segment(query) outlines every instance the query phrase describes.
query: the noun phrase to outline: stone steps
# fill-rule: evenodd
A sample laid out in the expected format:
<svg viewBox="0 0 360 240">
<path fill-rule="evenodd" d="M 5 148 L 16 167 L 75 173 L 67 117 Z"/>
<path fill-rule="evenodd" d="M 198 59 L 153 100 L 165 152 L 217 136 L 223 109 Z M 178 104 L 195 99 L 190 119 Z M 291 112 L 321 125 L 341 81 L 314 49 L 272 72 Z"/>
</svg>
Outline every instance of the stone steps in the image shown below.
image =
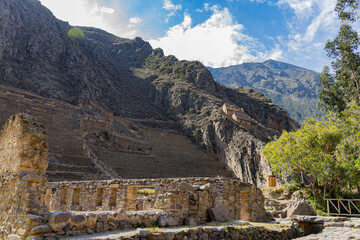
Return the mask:
<svg viewBox="0 0 360 240">
<path fill-rule="evenodd" d="M 50 164 L 47 170 L 47 171 L 51 171 L 68 172 L 82 172 L 93 173 L 97 173 L 99 170 L 94 167 L 85 166 L 79 165 L 61 164 Z"/>
<path fill-rule="evenodd" d="M 72 171 L 74 172 L 62 171 L 47 171 L 46 173 L 48 177 L 49 181 L 69 181 L 88 180 L 105 180 L 109 178 L 106 175 L 102 174 L 93 174 L 86 172 L 80 172 Z"/>
</svg>

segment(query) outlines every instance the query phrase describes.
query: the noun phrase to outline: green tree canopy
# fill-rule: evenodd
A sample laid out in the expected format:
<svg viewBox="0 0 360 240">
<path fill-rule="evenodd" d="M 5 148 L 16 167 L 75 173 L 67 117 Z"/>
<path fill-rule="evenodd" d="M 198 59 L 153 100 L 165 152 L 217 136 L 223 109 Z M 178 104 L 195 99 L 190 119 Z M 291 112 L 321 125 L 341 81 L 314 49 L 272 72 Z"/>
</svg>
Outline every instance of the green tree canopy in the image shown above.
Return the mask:
<svg viewBox="0 0 360 240">
<path fill-rule="evenodd" d="M 358 50 L 360 41 L 358 33 L 351 25 L 358 20 L 359 16 L 358 10 L 360 5 L 359 0 L 338 0 L 335 10 L 342 23 L 339 33 L 333 41 L 328 41 L 325 48 L 329 58 L 333 59 L 332 66 L 335 73 L 334 75 L 330 75 L 329 67 L 325 67 L 323 71 L 319 86 L 320 107 L 324 109 L 325 111 L 339 113 L 345 109 L 351 101 L 356 101 L 359 105 L 360 101 L 360 54 Z"/>
<path fill-rule="evenodd" d="M 84 33 L 80 28 L 74 27 L 75 28 L 71 28 L 68 32 L 68 36 L 71 38 L 79 39 L 83 39 L 85 38 L 85 34 Z"/>
<path fill-rule="evenodd" d="M 330 116 L 325 120 L 310 119 L 304 126 L 295 132 L 288 132 L 284 131 L 280 137 L 269 143 L 265 147 L 263 151 L 274 172 L 281 176 L 289 176 L 296 172 L 302 172 L 311 178 L 312 184 L 322 186 L 326 188 L 327 192 L 333 195 L 347 185 L 355 186 L 359 186 L 360 181 L 360 108 L 354 101 L 348 109 L 343 112 L 341 117 L 334 116 Z"/>
</svg>

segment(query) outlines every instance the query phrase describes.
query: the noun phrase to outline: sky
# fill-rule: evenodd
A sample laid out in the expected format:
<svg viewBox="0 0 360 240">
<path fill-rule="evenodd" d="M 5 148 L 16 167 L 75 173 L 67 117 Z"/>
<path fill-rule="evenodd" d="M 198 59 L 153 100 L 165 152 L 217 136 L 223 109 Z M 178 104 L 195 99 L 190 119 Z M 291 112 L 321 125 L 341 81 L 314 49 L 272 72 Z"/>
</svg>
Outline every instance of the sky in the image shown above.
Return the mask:
<svg viewBox="0 0 360 240">
<path fill-rule="evenodd" d="M 210 67 L 224 67 L 249 62 L 260 62 L 271 59 L 285 62 L 320 72 L 324 66 L 331 64 L 324 49 L 326 42 L 333 39 L 339 30 L 340 24 L 334 11 L 337 0 L 175 0 L 41 0 L 39 1 L 52 11 L 56 17 L 75 26 L 91 26 L 100 28 L 118 36 L 128 38 L 140 37 L 149 42 L 153 48 L 161 47 L 166 55 L 174 55 L 181 60 L 197 60 Z"/>
</svg>

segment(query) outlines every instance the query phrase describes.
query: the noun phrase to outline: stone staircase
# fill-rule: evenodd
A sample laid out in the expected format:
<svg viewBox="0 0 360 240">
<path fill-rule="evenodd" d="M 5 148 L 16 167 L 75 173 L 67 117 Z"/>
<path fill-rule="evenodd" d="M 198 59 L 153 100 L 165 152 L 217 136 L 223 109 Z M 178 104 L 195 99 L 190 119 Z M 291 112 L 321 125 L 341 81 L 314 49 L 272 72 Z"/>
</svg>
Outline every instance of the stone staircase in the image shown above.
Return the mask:
<svg viewBox="0 0 360 240">
<path fill-rule="evenodd" d="M 291 194 L 287 192 L 280 188 L 276 188 L 274 189 L 267 189 L 263 190 L 263 193 L 265 197 L 265 200 L 264 205 L 268 212 L 270 212 L 274 218 L 280 218 L 280 216 L 283 210 L 284 209 L 289 205 L 295 201 L 296 200 L 291 198 Z"/>
<path fill-rule="evenodd" d="M 121 178 L 155 178 L 178 177 L 201 176 L 215 176 L 232 177 L 232 171 L 226 169 L 226 164 L 217 161 L 216 157 L 202 151 L 188 139 L 181 134 L 169 131 L 154 129 L 142 129 L 141 132 L 147 141 L 148 148 L 143 151 L 130 150 L 116 151 L 92 146 L 93 150 L 98 157 L 103 160 L 106 164 L 111 166 L 118 174 Z"/>
</svg>

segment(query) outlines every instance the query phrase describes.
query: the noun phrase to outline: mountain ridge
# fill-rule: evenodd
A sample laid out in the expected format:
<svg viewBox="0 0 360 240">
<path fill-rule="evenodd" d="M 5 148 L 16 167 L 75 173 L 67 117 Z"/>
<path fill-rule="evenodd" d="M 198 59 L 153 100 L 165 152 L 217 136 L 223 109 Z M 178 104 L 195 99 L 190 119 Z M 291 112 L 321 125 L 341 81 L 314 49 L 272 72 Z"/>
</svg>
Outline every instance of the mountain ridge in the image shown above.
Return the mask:
<svg viewBox="0 0 360 240">
<path fill-rule="evenodd" d="M 212 73 L 216 81 L 227 86 L 234 87 L 243 87 L 252 88 L 263 93 L 277 104 L 286 109 L 291 117 L 302 123 L 307 117 L 313 117 L 318 118 L 322 116 L 322 112 L 318 108 L 318 97 L 317 88 L 320 77 L 320 73 L 287 63 L 277 61 L 269 59 L 261 63 L 259 62 L 246 63 L 220 68 L 208 68 Z"/>
</svg>

